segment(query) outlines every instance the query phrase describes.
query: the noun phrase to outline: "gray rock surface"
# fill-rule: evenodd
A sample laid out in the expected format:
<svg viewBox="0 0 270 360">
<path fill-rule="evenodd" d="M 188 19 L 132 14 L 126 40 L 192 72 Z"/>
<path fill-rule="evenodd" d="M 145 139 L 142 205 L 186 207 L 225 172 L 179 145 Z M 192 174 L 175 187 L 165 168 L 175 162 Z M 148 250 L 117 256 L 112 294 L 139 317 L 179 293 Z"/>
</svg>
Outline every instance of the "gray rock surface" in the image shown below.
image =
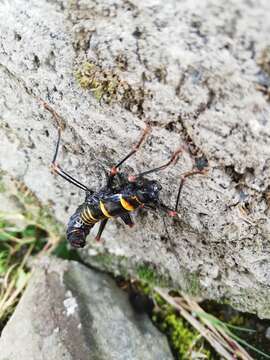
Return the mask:
<svg viewBox="0 0 270 360">
<path fill-rule="evenodd" d="M 143 214 L 137 217 L 137 226 L 130 232 L 117 221 L 112 221 L 104 234 L 106 252 L 126 258 L 127 270 L 135 263 L 149 262 L 159 273 L 168 274 L 176 286 L 204 297 L 228 302 L 240 309 L 258 313 L 262 317 L 270 317 L 270 270 L 269 213 L 270 163 L 269 88 L 270 80 L 269 57 L 270 4 L 268 0 L 211 1 L 207 0 L 131 1 L 95 0 L 62 1 L 25 0 L 0 1 L 0 121 L 0 168 L 23 181 L 44 204 L 50 204 L 58 219 L 64 223 L 83 199 L 83 195 L 75 188 L 50 174 L 48 168 L 57 136 L 53 117 L 40 105 L 39 98 L 46 100 L 62 116 L 65 127 L 60 162 L 63 168 L 94 189 L 99 187 L 104 176 L 101 163 L 107 168 L 127 153 L 147 120 L 153 124 L 153 131 L 144 149 L 128 162 L 127 171 L 135 172 L 162 164 L 179 145 L 188 145 L 193 154 L 202 154 L 209 160 L 209 172 L 207 176 L 198 176 L 189 180 L 184 188 L 181 203 L 181 218 L 174 220 L 155 214 Z M 174 204 L 179 175 L 193 166 L 191 156 L 184 155 L 176 166 L 157 176 L 163 184 L 162 198 L 169 204 Z M 95 246 L 92 234 L 90 254 L 105 251 L 101 246 Z M 86 77 L 82 77 L 85 61 L 92 66 Z M 104 73 L 108 79 L 114 79 L 105 90 Z M 80 84 L 85 86 L 90 75 L 90 89 L 84 90 Z M 106 95 L 98 102 L 99 94 Z"/>
<path fill-rule="evenodd" d="M 0 341 L 0 360 L 42 360 L 46 359 L 55 360 L 67 359 L 72 360 L 134 360 L 138 359 L 155 360 L 166 360 L 173 359 L 165 336 L 156 329 L 146 315 L 136 314 L 130 305 L 126 294 L 116 286 L 113 280 L 108 276 L 89 269 L 75 262 L 70 262 L 52 258 L 45 258 L 36 270 L 15 312 L 4 329 Z"/>
</svg>

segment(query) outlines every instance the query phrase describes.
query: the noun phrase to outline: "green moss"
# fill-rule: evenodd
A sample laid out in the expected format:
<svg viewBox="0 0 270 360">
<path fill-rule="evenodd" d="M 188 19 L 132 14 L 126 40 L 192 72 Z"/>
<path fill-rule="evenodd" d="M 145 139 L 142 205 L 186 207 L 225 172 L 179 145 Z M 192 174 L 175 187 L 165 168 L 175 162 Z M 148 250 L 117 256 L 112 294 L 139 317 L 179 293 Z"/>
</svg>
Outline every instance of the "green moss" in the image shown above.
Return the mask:
<svg viewBox="0 0 270 360">
<path fill-rule="evenodd" d="M 139 265 L 137 269 L 137 273 L 139 280 L 149 284 L 153 284 L 157 283 L 158 278 L 156 272 L 150 266 L 142 264 L 143 265 Z"/>
<path fill-rule="evenodd" d="M 171 285 L 171 280 L 169 276 L 168 275 L 159 273 L 151 263 L 144 263 L 136 266 L 135 273 L 135 277 L 144 284 L 150 287 L 151 289 L 153 286 L 166 287 L 170 287 Z"/>
<path fill-rule="evenodd" d="M 85 62 L 81 67 L 81 68 L 76 71 L 75 76 L 77 80 L 82 88 L 91 90 L 98 101 L 102 99 L 106 102 L 110 103 L 115 97 L 119 86 L 120 79 L 114 74 L 110 71 L 102 71 L 102 69 L 93 63 Z"/>
<path fill-rule="evenodd" d="M 82 88 L 90 90 L 98 101 L 103 101 L 106 103 L 118 102 L 127 109 L 140 115 L 143 113 L 143 104 L 145 96 L 151 94 L 142 87 L 132 87 L 126 82 L 120 79 L 118 74 L 108 69 L 103 69 L 99 66 L 90 62 L 86 62 L 79 67 L 75 73 L 75 77 Z"/>
<path fill-rule="evenodd" d="M 186 273 L 186 277 L 187 287 L 186 292 L 191 296 L 196 296 L 201 293 L 200 284 L 200 282 L 197 274 L 195 273 Z"/>
<path fill-rule="evenodd" d="M 204 341 L 200 334 L 195 330 L 182 318 L 177 314 L 171 306 L 167 304 L 157 295 L 155 295 L 155 301 L 158 305 L 158 310 L 155 311 L 153 315 L 153 320 L 160 330 L 166 334 L 167 336 L 173 352 L 176 359 L 182 360 L 189 359 L 198 358 L 213 359 L 210 351 L 204 348 Z"/>
</svg>

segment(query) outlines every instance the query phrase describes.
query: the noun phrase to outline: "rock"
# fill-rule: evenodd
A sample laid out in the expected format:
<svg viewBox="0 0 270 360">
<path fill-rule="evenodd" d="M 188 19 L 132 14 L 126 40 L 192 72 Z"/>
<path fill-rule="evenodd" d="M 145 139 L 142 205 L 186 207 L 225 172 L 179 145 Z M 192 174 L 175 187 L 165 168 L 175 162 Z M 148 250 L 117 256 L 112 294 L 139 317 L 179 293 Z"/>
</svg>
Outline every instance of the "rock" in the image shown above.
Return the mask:
<svg viewBox="0 0 270 360">
<path fill-rule="evenodd" d="M 104 181 L 103 167 L 108 168 L 127 154 L 147 119 L 152 125 L 153 131 L 143 150 L 131 159 L 125 168 L 128 174 L 160 165 L 168 159 L 173 150 L 180 146 L 188 148 L 192 155 L 184 154 L 177 165 L 155 176 L 163 184 L 162 198 L 167 204 L 174 205 L 180 174 L 190 169 L 196 156 L 202 162 L 208 159 L 209 171 L 207 175 L 190 178 L 185 184 L 181 198 L 180 219 L 170 219 L 163 214 L 142 212 L 136 219 L 137 225 L 131 232 L 116 221 L 111 221 L 104 233 L 104 247 L 95 245 L 92 233 L 89 238 L 90 248 L 88 261 L 98 263 L 90 256 L 95 252 L 120 258 L 117 271 L 123 264 L 125 273 L 136 273 L 138 267 L 148 263 L 158 274 L 170 277 L 173 285 L 195 295 L 229 303 L 241 310 L 256 313 L 261 317 L 270 317 L 270 241 L 269 201 L 270 177 L 270 116 L 269 93 L 270 79 L 269 58 L 270 4 L 268 0 L 210 1 L 151 0 L 146 2 L 103 0 L 98 2 L 89 0 L 72 1 L 12 0 L 0 2 L 0 109 L 1 119 L 0 168 L 25 183 L 37 196 L 43 204 L 50 204 L 58 220 L 65 222 L 84 198 L 84 194 L 61 179 L 53 176 L 48 169 L 54 150 L 57 134 L 54 118 L 41 104 L 40 99 L 47 101 L 61 116 L 64 130 L 59 161 L 63 168 L 91 188 L 98 189 Z M 101 264 L 112 271 L 111 263 Z"/>
<path fill-rule="evenodd" d="M 110 277 L 82 266 L 78 263 L 46 258 L 36 270 L 17 308 L 3 331 L 0 341 L 0 360 L 27 360 L 60 359 L 84 360 L 89 359 L 105 360 L 109 359 L 114 360 L 156 359 L 165 360 L 173 359 L 166 338 L 152 324 L 149 318 L 145 315 L 135 313 L 129 303 L 127 294 L 118 288 Z"/>
</svg>

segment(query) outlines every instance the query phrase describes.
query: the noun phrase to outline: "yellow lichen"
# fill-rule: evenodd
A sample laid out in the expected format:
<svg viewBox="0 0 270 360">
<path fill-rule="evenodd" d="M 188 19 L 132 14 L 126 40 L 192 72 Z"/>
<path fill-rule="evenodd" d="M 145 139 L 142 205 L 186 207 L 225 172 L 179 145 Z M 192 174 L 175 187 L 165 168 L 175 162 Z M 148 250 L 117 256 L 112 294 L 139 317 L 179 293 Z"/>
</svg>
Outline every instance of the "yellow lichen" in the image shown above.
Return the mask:
<svg viewBox="0 0 270 360">
<path fill-rule="evenodd" d="M 94 63 L 86 62 L 76 71 L 75 76 L 78 82 L 82 88 L 90 90 L 98 101 L 103 101 L 107 103 L 117 102 L 123 105 L 127 110 L 140 115 L 143 113 L 143 103 L 146 95 L 149 95 L 149 92 L 145 91 L 145 89 L 141 87 L 132 87 L 126 82 L 120 79 L 119 75 L 108 69 L 103 69 Z"/>
</svg>

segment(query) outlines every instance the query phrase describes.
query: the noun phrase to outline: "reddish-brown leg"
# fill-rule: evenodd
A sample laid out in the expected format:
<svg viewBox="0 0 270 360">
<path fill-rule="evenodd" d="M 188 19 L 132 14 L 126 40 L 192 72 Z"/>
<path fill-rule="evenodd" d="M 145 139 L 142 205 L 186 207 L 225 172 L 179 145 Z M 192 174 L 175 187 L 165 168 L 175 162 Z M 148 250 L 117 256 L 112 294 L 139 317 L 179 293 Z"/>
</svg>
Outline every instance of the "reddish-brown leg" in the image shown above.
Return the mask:
<svg viewBox="0 0 270 360">
<path fill-rule="evenodd" d="M 151 129 L 149 125 L 147 123 L 146 126 L 141 136 L 140 137 L 138 142 L 134 145 L 132 150 L 119 162 L 114 166 L 112 168 L 110 172 L 107 184 L 108 187 L 110 187 L 112 183 L 112 181 L 114 177 L 117 173 L 119 167 L 134 154 L 138 151 L 145 139 L 149 133 Z"/>
</svg>

